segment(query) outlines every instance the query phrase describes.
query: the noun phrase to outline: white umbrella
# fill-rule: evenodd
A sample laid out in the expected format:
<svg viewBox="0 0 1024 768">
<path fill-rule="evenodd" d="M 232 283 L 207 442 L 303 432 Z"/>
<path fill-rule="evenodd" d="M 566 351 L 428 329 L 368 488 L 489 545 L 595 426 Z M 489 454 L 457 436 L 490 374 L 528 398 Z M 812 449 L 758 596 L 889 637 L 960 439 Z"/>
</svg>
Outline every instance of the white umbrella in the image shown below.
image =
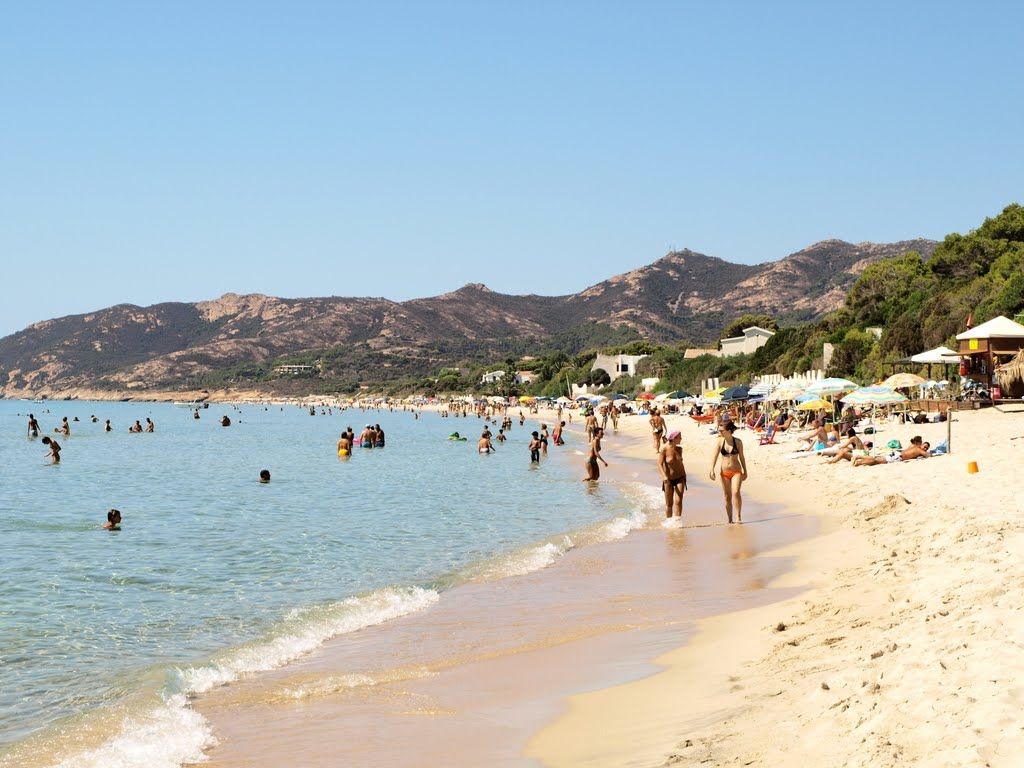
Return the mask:
<svg viewBox="0 0 1024 768">
<path fill-rule="evenodd" d="M 882 386 L 871 386 L 858 389 L 841 398 L 841 402 L 845 405 L 885 405 L 905 402 L 908 398 L 888 387 Z"/>
</svg>

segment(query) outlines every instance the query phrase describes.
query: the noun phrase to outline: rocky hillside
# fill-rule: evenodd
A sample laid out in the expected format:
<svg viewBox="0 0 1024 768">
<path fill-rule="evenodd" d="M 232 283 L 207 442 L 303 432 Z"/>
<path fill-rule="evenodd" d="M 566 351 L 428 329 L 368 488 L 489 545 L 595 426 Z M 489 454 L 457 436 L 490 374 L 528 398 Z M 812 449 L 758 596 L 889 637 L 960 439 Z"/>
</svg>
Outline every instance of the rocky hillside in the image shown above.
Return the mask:
<svg viewBox="0 0 1024 768">
<path fill-rule="evenodd" d="M 636 336 L 662 341 L 683 339 L 710 344 L 727 321 L 745 312 L 764 311 L 784 319 L 811 318 L 838 307 L 855 277 L 870 263 L 913 250 L 929 256 L 937 244 L 923 239 L 889 244 L 853 244 L 830 239 L 779 260 L 758 265 L 735 264 L 686 250 L 669 254 L 649 266 L 611 278 L 574 295 L 558 297 L 502 295 L 475 283 L 441 296 L 396 303 L 385 299 L 337 297 L 294 299 L 228 294 L 211 302 L 160 304 L 148 307 L 121 305 L 87 314 L 42 321 L 0 340 L 0 392 L 9 396 L 58 392 L 75 387 L 130 389 L 193 387 L 207 384 L 225 371 L 243 371 L 308 352 L 322 353 L 334 376 L 366 381 L 432 373 L 441 365 L 491 358 L 546 345 L 553 338 L 571 338 L 577 346 L 594 336 L 594 328 L 625 329 Z"/>
</svg>

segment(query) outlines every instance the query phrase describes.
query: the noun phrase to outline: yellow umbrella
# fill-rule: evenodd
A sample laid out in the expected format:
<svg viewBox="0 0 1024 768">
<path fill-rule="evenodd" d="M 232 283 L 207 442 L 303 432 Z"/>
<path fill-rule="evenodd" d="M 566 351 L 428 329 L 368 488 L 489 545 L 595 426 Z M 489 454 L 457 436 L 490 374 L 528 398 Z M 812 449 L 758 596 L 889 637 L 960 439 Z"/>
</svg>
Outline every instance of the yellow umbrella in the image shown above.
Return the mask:
<svg viewBox="0 0 1024 768">
<path fill-rule="evenodd" d="M 535 400 L 535 398 L 531 396 L 520 396 L 518 400 L 522 403 L 526 403 L 531 402 Z"/>
<path fill-rule="evenodd" d="M 819 399 L 810 400 L 800 404 L 797 406 L 797 410 L 806 411 L 813 411 L 823 409 L 831 409 L 832 405 L 827 401 L 819 398 Z"/>
<path fill-rule="evenodd" d="M 925 383 L 925 379 L 915 374 L 909 373 L 898 373 L 892 375 L 883 382 L 882 385 L 891 389 L 909 388 L 919 386 Z"/>
</svg>

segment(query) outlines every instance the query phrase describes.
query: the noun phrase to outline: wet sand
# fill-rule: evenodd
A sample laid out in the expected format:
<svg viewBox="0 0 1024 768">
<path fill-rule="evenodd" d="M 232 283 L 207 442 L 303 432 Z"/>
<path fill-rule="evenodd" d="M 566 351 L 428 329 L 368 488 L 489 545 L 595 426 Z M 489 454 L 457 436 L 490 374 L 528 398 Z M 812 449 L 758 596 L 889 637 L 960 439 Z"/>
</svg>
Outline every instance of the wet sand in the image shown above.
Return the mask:
<svg viewBox="0 0 1024 768">
<path fill-rule="evenodd" d="M 799 589 L 768 587 L 792 562 L 771 552 L 818 533 L 818 520 L 751 501 L 744 512 L 745 526 L 724 525 L 719 491 L 692 471 L 682 530 L 661 528 L 661 504 L 651 507 L 651 527 L 630 533 L 625 539 L 573 549 L 551 566 L 528 575 L 460 586 L 443 593 L 440 603 L 422 612 L 334 639 L 316 652 L 281 669 L 210 692 L 197 699 L 195 708 L 209 719 L 220 744 L 209 751 L 210 766 L 340 765 L 423 766 L 540 765 L 523 755 L 530 738 L 564 711 L 567 696 L 645 678 L 660 670 L 651 660 L 688 642 L 697 620 L 793 597 Z M 607 456 L 613 467 L 605 482 L 658 482 L 652 458 L 629 458 L 617 448 L 635 441 L 610 437 Z M 582 441 L 576 432 L 562 451 L 570 464 L 565 471 L 583 471 L 574 450 Z"/>
</svg>

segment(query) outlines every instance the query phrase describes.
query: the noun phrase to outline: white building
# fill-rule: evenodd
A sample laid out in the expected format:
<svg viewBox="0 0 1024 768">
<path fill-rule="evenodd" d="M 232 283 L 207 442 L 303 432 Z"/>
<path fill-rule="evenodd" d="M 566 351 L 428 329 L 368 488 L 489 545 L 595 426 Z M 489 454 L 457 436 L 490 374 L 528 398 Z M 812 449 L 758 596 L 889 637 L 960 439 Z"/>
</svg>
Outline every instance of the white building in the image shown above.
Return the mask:
<svg viewBox="0 0 1024 768">
<path fill-rule="evenodd" d="M 521 370 L 516 373 L 514 379 L 516 383 L 525 385 L 534 382 L 537 376 L 536 372 L 532 371 Z"/>
<path fill-rule="evenodd" d="M 756 326 L 743 329 L 741 336 L 726 338 L 721 340 L 721 356 L 726 357 L 741 354 L 750 354 L 766 344 L 768 340 L 774 335 L 772 331 Z"/>
<path fill-rule="evenodd" d="M 636 368 L 639 361 L 648 355 L 603 355 L 599 354 L 596 358 L 591 370 L 601 369 L 608 373 L 612 382 L 622 376 L 634 376 L 636 373 Z"/>
<path fill-rule="evenodd" d="M 505 374 L 505 370 L 497 370 L 495 371 L 487 372 L 483 374 L 481 381 L 482 384 L 491 384 L 496 383 L 504 378 Z"/>
</svg>

